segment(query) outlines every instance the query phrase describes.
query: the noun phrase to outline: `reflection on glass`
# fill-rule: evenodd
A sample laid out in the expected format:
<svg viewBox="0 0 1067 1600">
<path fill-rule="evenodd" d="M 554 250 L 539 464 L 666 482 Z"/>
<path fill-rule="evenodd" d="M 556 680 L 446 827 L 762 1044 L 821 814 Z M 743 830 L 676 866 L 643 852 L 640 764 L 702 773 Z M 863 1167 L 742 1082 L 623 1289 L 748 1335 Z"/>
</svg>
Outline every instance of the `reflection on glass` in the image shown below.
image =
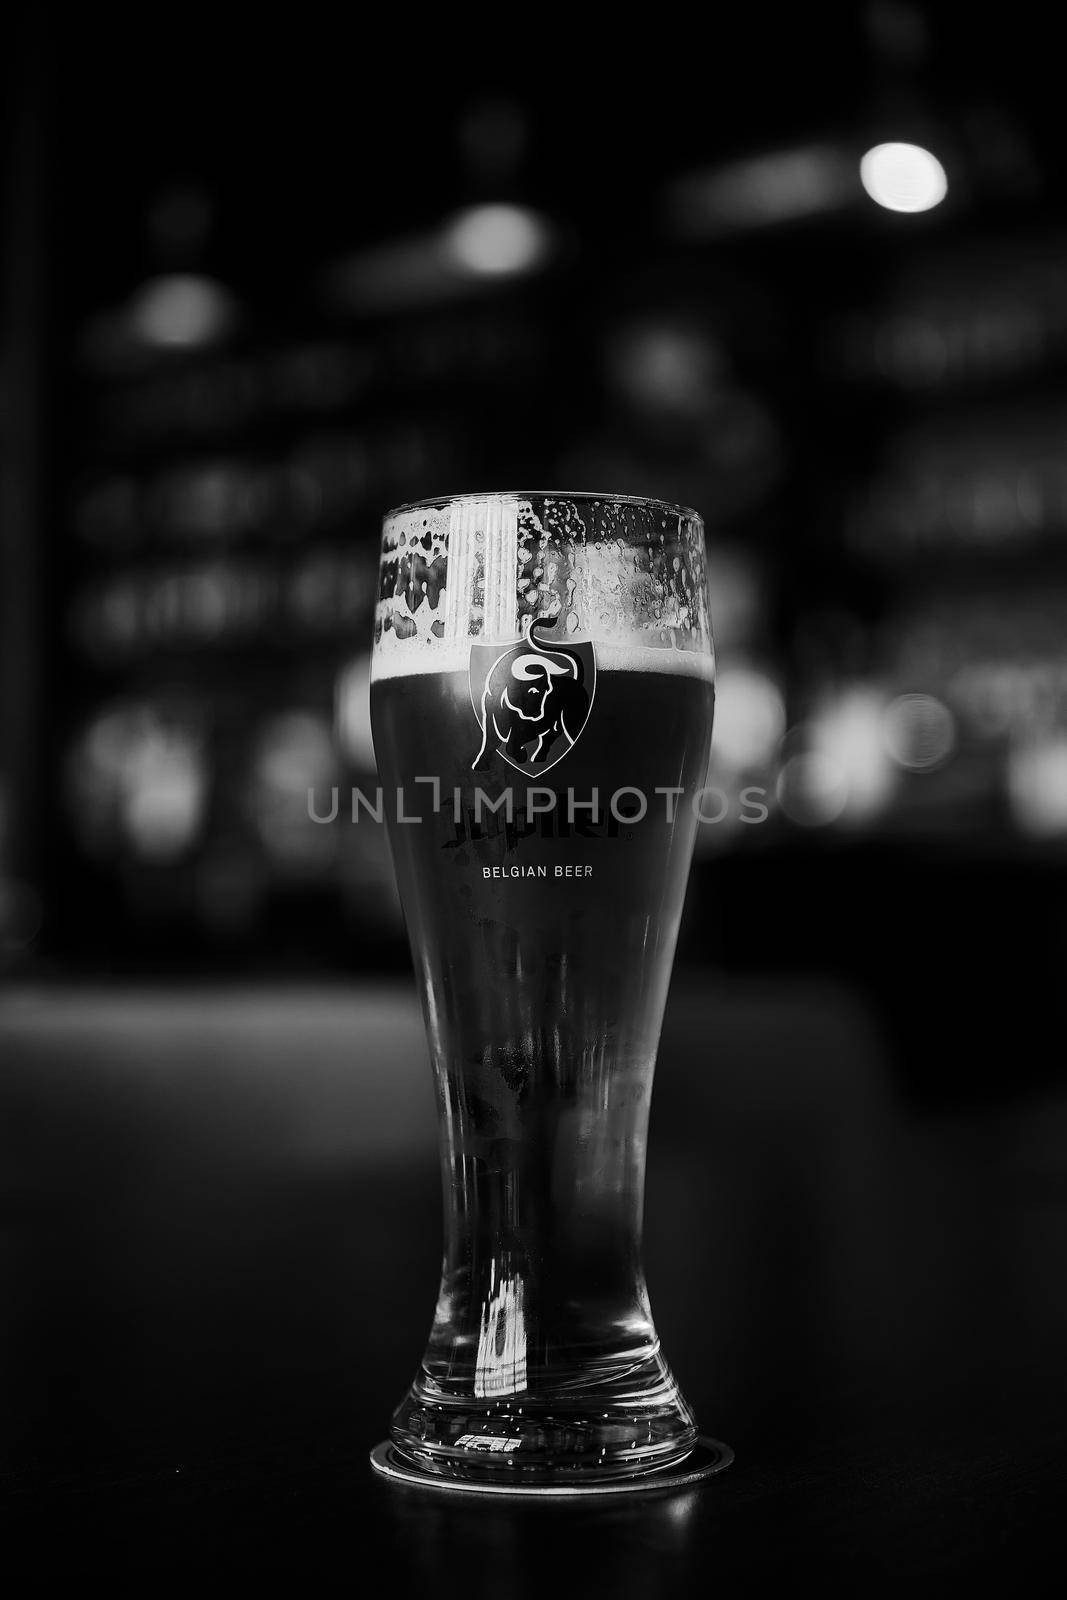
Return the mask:
<svg viewBox="0 0 1067 1600">
<path fill-rule="evenodd" d="M 495 1261 L 490 1271 L 489 1294 L 483 1306 L 475 1368 L 474 1389 L 476 1397 L 518 1394 L 527 1387 L 526 1332 L 524 1317 L 524 1288 L 521 1276 L 499 1275 Z"/>
</svg>

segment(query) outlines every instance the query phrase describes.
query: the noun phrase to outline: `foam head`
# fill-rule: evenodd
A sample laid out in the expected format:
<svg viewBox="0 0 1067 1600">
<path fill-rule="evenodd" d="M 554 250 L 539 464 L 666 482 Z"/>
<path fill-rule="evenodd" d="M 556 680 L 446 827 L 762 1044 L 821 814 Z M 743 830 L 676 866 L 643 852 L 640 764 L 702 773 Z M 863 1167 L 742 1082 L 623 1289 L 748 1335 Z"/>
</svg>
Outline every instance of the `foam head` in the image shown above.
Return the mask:
<svg viewBox="0 0 1067 1600">
<path fill-rule="evenodd" d="M 601 670 L 665 670 L 710 677 L 712 656 L 702 522 L 697 513 L 663 503 L 608 496 L 517 493 L 429 501 L 390 513 L 385 520 L 372 672 L 375 678 L 465 669 L 472 644 L 512 644 L 537 624 L 538 648 L 550 650 L 553 643 L 593 641 Z"/>
</svg>

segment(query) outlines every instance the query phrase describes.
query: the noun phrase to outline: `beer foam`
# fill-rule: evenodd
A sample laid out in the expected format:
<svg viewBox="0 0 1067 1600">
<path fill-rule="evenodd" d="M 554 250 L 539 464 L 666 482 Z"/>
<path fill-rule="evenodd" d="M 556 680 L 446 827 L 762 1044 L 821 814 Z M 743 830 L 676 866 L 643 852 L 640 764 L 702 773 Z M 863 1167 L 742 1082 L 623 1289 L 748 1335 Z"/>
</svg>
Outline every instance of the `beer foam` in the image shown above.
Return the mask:
<svg viewBox="0 0 1067 1600">
<path fill-rule="evenodd" d="M 666 673 L 714 681 L 714 654 L 710 652 L 592 639 L 576 635 L 566 640 L 566 644 L 592 644 L 598 672 Z M 468 672 L 471 645 L 489 642 L 474 638 L 465 643 L 414 641 L 395 641 L 391 648 L 376 648 L 372 660 L 371 681 L 381 681 L 409 676 L 441 675 Z M 505 650 L 518 641 L 500 641 L 500 650 Z M 550 649 L 551 640 L 543 641 Z"/>
<path fill-rule="evenodd" d="M 551 648 L 550 629 L 561 645 L 593 642 L 601 670 L 675 672 L 707 678 L 712 671 L 703 528 L 698 515 L 654 502 L 600 500 L 587 496 L 526 496 L 503 493 L 403 508 L 387 516 L 383 537 L 372 674 L 375 679 L 430 673 L 452 673 L 467 669 L 472 644 L 512 645 L 536 622 L 543 645 Z"/>
</svg>

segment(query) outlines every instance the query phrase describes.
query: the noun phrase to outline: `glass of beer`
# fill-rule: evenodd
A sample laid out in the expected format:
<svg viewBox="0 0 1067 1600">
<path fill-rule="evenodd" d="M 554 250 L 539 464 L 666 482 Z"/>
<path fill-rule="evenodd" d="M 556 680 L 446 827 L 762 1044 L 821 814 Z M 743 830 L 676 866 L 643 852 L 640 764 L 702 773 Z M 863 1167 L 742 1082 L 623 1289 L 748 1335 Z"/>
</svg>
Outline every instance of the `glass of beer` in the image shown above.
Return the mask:
<svg viewBox="0 0 1067 1600">
<path fill-rule="evenodd" d="M 694 1416 L 665 1361 L 652 1320 L 641 1259 L 645 1151 L 653 1073 L 710 749 L 714 694 L 703 524 L 695 511 L 657 501 L 601 494 L 512 492 L 433 499 L 399 508 L 385 517 L 372 670 L 373 733 L 391 848 L 419 985 L 438 1105 L 445 1220 L 442 1280 L 430 1337 L 415 1380 L 392 1417 L 390 1459 L 414 1474 L 482 1488 L 639 1487 L 686 1462 L 698 1440 Z"/>
</svg>

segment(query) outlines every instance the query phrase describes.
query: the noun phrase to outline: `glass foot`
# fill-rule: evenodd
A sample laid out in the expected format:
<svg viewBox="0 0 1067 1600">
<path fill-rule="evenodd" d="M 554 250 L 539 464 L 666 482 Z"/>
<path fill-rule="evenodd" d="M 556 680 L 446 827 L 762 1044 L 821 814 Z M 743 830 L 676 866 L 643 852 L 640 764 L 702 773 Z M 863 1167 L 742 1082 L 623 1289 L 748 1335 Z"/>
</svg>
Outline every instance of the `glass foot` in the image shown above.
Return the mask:
<svg viewBox="0 0 1067 1600">
<path fill-rule="evenodd" d="M 441 1473 L 420 1470 L 402 1458 L 390 1440 L 382 1441 L 370 1454 L 371 1467 L 382 1477 L 409 1485 L 455 1493 L 520 1497 L 565 1498 L 658 1491 L 690 1486 L 724 1470 L 734 1461 L 734 1454 L 729 1445 L 702 1435 L 686 1458 L 672 1466 L 610 1480 L 523 1483 L 502 1478 L 490 1479 L 462 1476 L 447 1476 Z"/>
<path fill-rule="evenodd" d="M 623 1480 L 678 1466 L 691 1455 L 698 1433 L 695 1419 L 655 1341 L 647 1348 L 567 1364 L 557 1359 L 550 1370 L 528 1374 L 521 1392 L 473 1395 L 479 1376 L 453 1370 L 444 1378 L 434 1377 L 425 1365 L 393 1415 L 390 1436 L 398 1459 L 421 1474 L 526 1485 Z"/>
</svg>

